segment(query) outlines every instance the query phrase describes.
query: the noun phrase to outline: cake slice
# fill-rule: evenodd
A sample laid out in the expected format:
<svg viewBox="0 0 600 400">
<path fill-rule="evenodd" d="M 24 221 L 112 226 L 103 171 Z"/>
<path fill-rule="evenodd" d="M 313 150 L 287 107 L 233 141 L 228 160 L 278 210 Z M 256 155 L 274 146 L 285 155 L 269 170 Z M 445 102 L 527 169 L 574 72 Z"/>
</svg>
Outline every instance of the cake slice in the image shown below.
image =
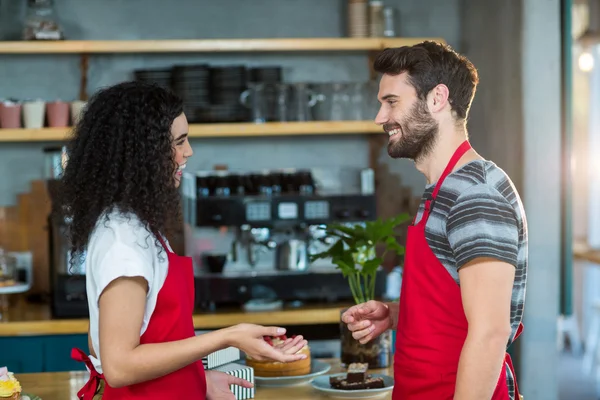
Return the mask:
<svg viewBox="0 0 600 400">
<path fill-rule="evenodd" d="M 333 376 L 330 377 L 329 381 L 332 388 L 340 390 L 361 390 L 368 389 L 385 388 L 385 383 L 382 377 L 373 377 L 367 374 L 368 364 L 364 363 L 353 363 L 348 366 L 347 375 Z"/>
<path fill-rule="evenodd" d="M 347 379 L 348 383 L 353 383 L 362 382 L 366 380 L 367 376 L 368 364 L 366 363 L 352 363 L 348 366 L 347 375 Z"/>
<path fill-rule="evenodd" d="M 383 378 L 379 377 L 373 378 L 375 377 L 367 377 L 364 381 L 358 382 L 350 382 L 346 380 L 341 381 L 340 385 L 340 389 L 345 390 L 360 390 L 367 389 L 384 388 L 385 384 Z"/>
</svg>

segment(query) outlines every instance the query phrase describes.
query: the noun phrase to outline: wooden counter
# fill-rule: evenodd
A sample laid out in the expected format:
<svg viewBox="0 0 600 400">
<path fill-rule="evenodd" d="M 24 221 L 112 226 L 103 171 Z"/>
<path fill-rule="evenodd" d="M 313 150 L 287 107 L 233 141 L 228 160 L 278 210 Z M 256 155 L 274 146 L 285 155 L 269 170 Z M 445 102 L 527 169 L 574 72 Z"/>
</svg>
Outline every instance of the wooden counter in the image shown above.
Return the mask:
<svg viewBox="0 0 600 400">
<path fill-rule="evenodd" d="M 324 304 L 322 305 L 313 305 L 296 308 L 285 308 L 276 311 L 254 312 L 248 312 L 238 309 L 234 310 L 230 309 L 213 312 L 200 312 L 193 315 L 195 329 L 216 329 L 237 324 L 241 322 L 265 325 L 280 325 L 285 326 L 300 325 L 337 324 L 340 320 L 340 310 L 348 306 L 348 304 Z M 56 320 L 51 318 L 49 306 L 25 304 L 14 308 L 9 311 L 8 320 L 0 323 L 0 336 L 21 336 L 44 335 L 73 334 L 84 334 L 88 332 L 89 319 L 64 319 Z"/>
<path fill-rule="evenodd" d="M 77 400 L 76 393 L 85 383 L 88 377 L 87 372 L 61 372 L 59 373 L 19 374 L 16 378 L 20 380 L 24 392 L 30 394 L 39 396 L 43 400 Z M 311 384 L 282 388 L 266 388 L 256 387 L 255 399 L 262 400 L 277 400 L 286 399 L 303 400 L 324 399 L 329 398 L 312 388 Z M 332 368 L 329 373 L 336 373 L 341 371 L 338 360 L 325 360 L 331 364 Z M 387 374 L 393 376 L 392 368 L 383 370 L 373 370 L 370 372 Z M 381 399 L 391 399 L 391 391 L 390 394 Z"/>
</svg>

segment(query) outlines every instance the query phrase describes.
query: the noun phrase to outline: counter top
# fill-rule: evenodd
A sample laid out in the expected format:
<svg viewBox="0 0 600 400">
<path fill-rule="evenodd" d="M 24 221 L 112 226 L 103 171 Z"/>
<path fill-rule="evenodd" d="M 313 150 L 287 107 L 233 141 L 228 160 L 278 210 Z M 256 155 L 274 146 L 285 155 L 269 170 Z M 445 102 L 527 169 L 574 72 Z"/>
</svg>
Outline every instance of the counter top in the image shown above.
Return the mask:
<svg viewBox="0 0 600 400">
<path fill-rule="evenodd" d="M 85 383 L 88 377 L 87 372 L 62 372 L 58 373 L 50 373 L 20 374 L 17 376 L 25 393 L 39 396 L 43 400 L 77 400 L 76 393 Z M 257 387 L 255 393 L 255 399 L 260 400 L 279 400 L 287 398 L 297 400 L 329 399 L 328 397 L 313 389 L 309 383 L 305 385 L 279 388 L 265 388 Z M 329 373 L 333 373 L 342 372 L 338 360 L 324 360 L 331 364 L 332 368 Z M 391 369 L 373 370 L 370 372 L 387 374 L 393 376 Z M 386 400 L 391 399 L 391 392 L 387 396 L 382 398 Z"/>
<path fill-rule="evenodd" d="M 247 312 L 241 309 L 225 309 L 212 312 L 198 312 L 193 315 L 195 329 L 216 329 L 237 324 L 241 322 L 265 325 L 281 325 L 285 326 L 298 325 L 334 324 L 340 322 L 340 310 L 348 306 L 349 304 L 334 303 L 334 304 L 315 304 L 294 308 L 284 308 L 273 311 Z M 7 321 L 0 323 L 0 337 L 7 336 L 52 335 L 63 334 L 84 334 L 88 332 L 89 319 L 52 319 L 49 305 L 25 304 L 10 309 Z"/>
</svg>

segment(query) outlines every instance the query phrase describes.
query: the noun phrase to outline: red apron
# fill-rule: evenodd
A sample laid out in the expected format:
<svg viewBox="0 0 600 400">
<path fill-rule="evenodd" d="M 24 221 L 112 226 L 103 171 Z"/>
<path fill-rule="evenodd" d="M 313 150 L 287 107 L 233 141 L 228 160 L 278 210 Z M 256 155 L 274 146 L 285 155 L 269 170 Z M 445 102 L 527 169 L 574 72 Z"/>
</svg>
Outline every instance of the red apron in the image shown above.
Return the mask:
<svg viewBox="0 0 600 400">
<path fill-rule="evenodd" d="M 162 239 L 159 239 L 168 255 L 168 271 L 166 279 L 158 295 L 155 309 L 150 319 L 147 329 L 140 338 L 140 344 L 161 343 L 186 339 L 195 335 L 192 316 L 195 302 L 193 265 L 191 258 L 177 255 L 169 250 Z M 206 379 L 202 361 L 200 360 L 165 376 L 145 382 L 121 388 L 112 388 L 106 383 L 102 400 L 123 399 L 138 399 L 153 400 L 189 398 L 190 399 L 206 399 Z M 72 349 L 72 357 L 78 361 L 85 362 L 90 371 L 90 379 L 78 393 L 79 398 L 85 400 L 92 400 L 97 388 L 100 379 L 104 379 L 102 375 L 96 372 L 87 355 L 79 349 Z"/>
<path fill-rule="evenodd" d="M 452 400 L 454 396 L 459 359 L 468 331 L 468 324 L 463 308 L 460 287 L 437 258 L 428 245 L 425 234 L 425 227 L 436 197 L 444 180 L 452 171 L 461 157 L 472 147 L 466 140 L 455 152 L 436 185 L 430 199 L 426 201 L 421 221 L 408 227 L 405 261 L 399 304 L 398 328 L 396 335 L 396 347 L 394 363 L 394 384 L 393 400 Z M 510 357 L 507 353 L 492 400 L 508 400 L 509 396 L 506 375 L 507 363 L 515 378 L 516 399 L 519 398 L 516 378 Z M 518 329 L 515 339 L 521 333 L 522 325 Z"/>
</svg>

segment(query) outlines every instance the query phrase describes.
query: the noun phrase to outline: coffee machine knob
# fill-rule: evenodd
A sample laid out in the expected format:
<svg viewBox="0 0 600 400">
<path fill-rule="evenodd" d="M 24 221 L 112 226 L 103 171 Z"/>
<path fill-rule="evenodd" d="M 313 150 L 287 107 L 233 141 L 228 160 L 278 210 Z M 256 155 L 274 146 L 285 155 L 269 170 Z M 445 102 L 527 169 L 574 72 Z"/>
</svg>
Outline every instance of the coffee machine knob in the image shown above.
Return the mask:
<svg viewBox="0 0 600 400">
<path fill-rule="evenodd" d="M 238 292 L 241 294 L 243 294 L 247 292 L 247 287 L 244 285 L 243 285 L 238 288 Z"/>
<path fill-rule="evenodd" d="M 337 216 L 340 218 L 348 218 L 350 217 L 350 213 L 349 211 L 344 209 L 337 212 Z"/>
<path fill-rule="evenodd" d="M 370 214 L 369 210 L 362 209 L 357 212 L 357 216 L 361 218 L 367 218 L 371 215 Z"/>
</svg>

